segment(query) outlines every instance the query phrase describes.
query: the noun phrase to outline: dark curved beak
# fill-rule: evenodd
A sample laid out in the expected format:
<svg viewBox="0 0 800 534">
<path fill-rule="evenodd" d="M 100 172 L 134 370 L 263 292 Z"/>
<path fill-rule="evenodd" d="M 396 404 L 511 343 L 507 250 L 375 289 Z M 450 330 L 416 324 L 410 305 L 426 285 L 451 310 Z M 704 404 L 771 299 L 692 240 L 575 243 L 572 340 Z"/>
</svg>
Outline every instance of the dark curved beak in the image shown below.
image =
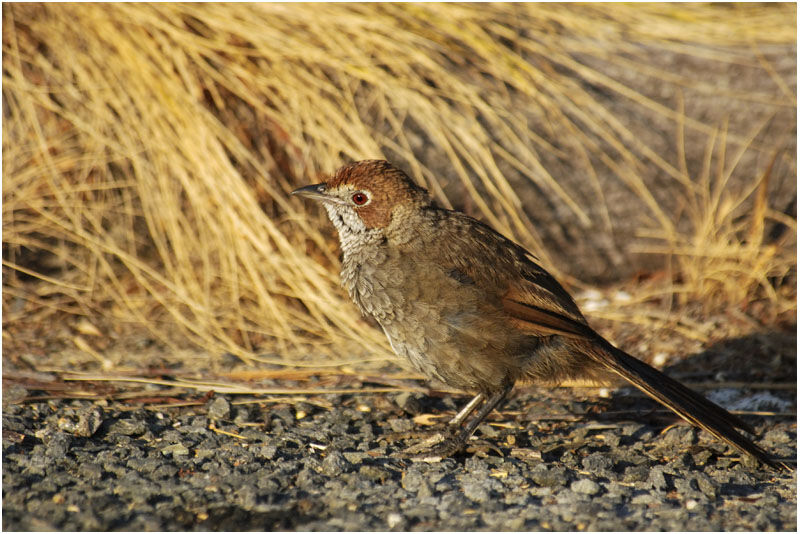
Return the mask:
<svg viewBox="0 0 800 534">
<path fill-rule="evenodd" d="M 290 193 L 292 195 L 296 195 L 314 200 L 321 201 L 329 200 L 329 196 L 325 194 L 327 187 L 325 183 L 321 183 L 317 184 L 314 184 L 302 187 L 295 190 Z"/>
</svg>

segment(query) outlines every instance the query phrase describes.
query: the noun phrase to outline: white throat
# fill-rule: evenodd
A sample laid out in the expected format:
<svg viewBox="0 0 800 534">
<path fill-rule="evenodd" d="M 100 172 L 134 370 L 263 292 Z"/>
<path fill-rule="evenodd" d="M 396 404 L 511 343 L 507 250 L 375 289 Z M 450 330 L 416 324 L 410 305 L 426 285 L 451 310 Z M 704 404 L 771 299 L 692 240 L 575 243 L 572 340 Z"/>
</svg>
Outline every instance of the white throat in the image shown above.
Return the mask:
<svg viewBox="0 0 800 534">
<path fill-rule="evenodd" d="M 353 209 L 348 206 L 329 203 L 325 203 L 324 206 L 331 221 L 337 229 L 343 254 L 347 255 L 354 249 L 375 243 L 381 240 L 381 234 L 379 230 L 375 229 L 368 229 L 360 218 Z"/>
</svg>

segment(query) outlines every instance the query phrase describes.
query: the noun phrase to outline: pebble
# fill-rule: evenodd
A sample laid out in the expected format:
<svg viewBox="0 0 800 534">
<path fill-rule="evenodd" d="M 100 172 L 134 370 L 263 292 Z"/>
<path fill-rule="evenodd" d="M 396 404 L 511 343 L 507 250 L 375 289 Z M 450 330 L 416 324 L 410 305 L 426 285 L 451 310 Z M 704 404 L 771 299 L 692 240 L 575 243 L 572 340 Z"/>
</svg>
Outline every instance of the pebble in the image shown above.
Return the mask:
<svg viewBox="0 0 800 534">
<path fill-rule="evenodd" d="M 593 472 L 601 472 L 610 470 L 612 468 L 613 464 L 612 458 L 607 454 L 597 452 L 599 453 L 594 453 L 582 459 L 581 464 L 587 470 Z"/>
<path fill-rule="evenodd" d="M 654 489 L 659 491 L 663 491 L 667 489 L 667 480 L 664 473 L 664 467 L 659 465 L 651 468 L 647 481 L 650 486 Z"/>
<path fill-rule="evenodd" d="M 543 464 L 540 464 L 537 468 L 532 471 L 530 475 L 532 480 L 537 484 L 541 486 L 549 487 L 564 486 L 567 481 L 566 469 L 562 467 L 556 466 L 549 468 Z"/>
<path fill-rule="evenodd" d="M 45 453 L 46 456 L 56 458 L 61 458 L 65 456 L 72 443 L 72 439 L 70 435 L 64 432 L 55 432 L 50 437 L 47 443 Z"/>
<path fill-rule="evenodd" d="M 398 513 L 394 512 L 388 514 L 386 522 L 389 529 L 394 529 L 403 525 L 405 521 L 402 515 Z"/>
<path fill-rule="evenodd" d="M 666 432 L 661 435 L 658 441 L 659 446 L 667 448 L 685 448 L 697 442 L 697 433 L 694 427 L 686 425 L 680 425 L 671 428 Z"/>
<path fill-rule="evenodd" d="M 221 396 L 217 396 L 209 403 L 207 413 L 209 418 L 217 420 L 228 419 L 231 413 L 231 407 L 227 399 Z"/>
<path fill-rule="evenodd" d="M 2 388 L 2 400 L 4 413 L 8 411 L 8 405 L 19 403 L 21 403 L 29 394 L 27 389 L 18 383 L 13 383 Z"/>
<path fill-rule="evenodd" d="M 331 451 L 326 456 L 322 462 L 322 473 L 328 476 L 334 477 L 344 472 L 349 468 L 350 464 L 339 451 Z"/>
<path fill-rule="evenodd" d="M 109 429 L 109 432 L 128 436 L 140 435 L 145 433 L 146 429 L 146 425 L 144 421 L 137 419 L 127 418 L 118 420 L 112 423 Z"/>
<path fill-rule="evenodd" d="M 393 432 L 399 432 L 397 433 L 408 432 L 414 429 L 414 424 L 412 420 L 408 418 L 390 418 L 387 422 Z"/>
<path fill-rule="evenodd" d="M 365 458 L 369 458 L 367 454 L 363 452 L 352 452 L 348 451 L 343 453 L 344 458 L 349 462 L 353 464 L 360 464 Z"/>
<path fill-rule="evenodd" d="M 403 392 L 395 395 L 395 403 L 409 415 L 414 416 L 422 413 L 422 405 L 418 397 L 418 395 L 410 392 Z"/>
<path fill-rule="evenodd" d="M 161 450 L 162 454 L 166 455 L 170 454 L 174 456 L 188 455 L 189 451 L 187 447 L 180 443 L 176 443 L 178 444 L 173 444 L 165 447 Z"/>
<path fill-rule="evenodd" d="M 588 495 L 594 495 L 600 492 L 601 488 L 597 483 L 589 479 L 582 479 L 572 483 L 570 487 L 571 490 L 576 493 Z"/>
<path fill-rule="evenodd" d="M 765 433 L 762 439 L 767 444 L 772 444 L 774 445 L 788 443 L 792 441 L 792 436 L 790 436 L 788 432 L 781 430 L 770 430 Z"/>
<path fill-rule="evenodd" d="M 362 465 L 359 470 L 359 475 L 368 479 L 382 484 L 388 480 L 393 478 L 392 472 L 384 468 L 372 465 Z"/>
<path fill-rule="evenodd" d="M 276 446 L 272 445 L 266 445 L 259 447 L 254 451 L 257 458 L 264 460 L 272 460 L 276 457 L 278 450 Z"/>
</svg>

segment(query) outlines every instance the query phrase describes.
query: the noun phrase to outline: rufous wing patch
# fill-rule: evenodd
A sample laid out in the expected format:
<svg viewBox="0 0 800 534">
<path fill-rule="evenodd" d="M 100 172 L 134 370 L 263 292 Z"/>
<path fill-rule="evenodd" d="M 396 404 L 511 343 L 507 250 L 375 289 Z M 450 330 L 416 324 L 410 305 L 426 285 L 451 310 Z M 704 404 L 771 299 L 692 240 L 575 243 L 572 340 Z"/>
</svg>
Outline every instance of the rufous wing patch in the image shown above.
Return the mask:
<svg viewBox="0 0 800 534">
<path fill-rule="evenodd" d="M 586 325 L 557 311 L 545 308 L 537 303 L 535 297 L 524 292 L 511 290 L 500 300 L 504 310 L 520 329 L 531 335 L 541 336 L 558 335 L 576 338 L 592 337 L 593 331 Z"/>
</svg>

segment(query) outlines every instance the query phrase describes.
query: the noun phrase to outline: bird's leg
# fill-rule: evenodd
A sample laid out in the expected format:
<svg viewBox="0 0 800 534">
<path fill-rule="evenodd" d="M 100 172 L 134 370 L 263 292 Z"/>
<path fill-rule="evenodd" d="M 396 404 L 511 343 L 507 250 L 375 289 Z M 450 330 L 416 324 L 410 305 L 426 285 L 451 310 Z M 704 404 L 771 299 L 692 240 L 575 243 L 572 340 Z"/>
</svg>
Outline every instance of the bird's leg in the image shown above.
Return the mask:
<svg viewBox="0 0 800 534">
<path fill-rule="evenodd" d="M 474 411 L 477 406 L 485 397 L 484 393 L 479 393 L 469 401 L 469 403 L 464 406 L 461 411 L 457 414 L 447 423 L 451 426 L 460 426 L 469 415 Z"/>
<path fill-rule="evenodd" d="M 429 437 L 409 447 L 399 455 L 403 457 L 414 458 L 419 457 L 421 452 L 430 450 L 434 447 L 452 438 L 454 433 L 459 431 L 459 428 L 465 420 L 486 397 L 483 393 L 477 393 L 448 423 L 448 430 L 435 432 Z"/>
<path fill-rule="evenodd" d="M 418 455 L 414 455 L 414 459 L 424 461 L 435 462 L 453 455 L 459 452 L 465 448 L 469 438 L 478 426 L 492 410 L 499 406 L 504 400 L 513 387 L 513 384 L 508 384 L 502 389 L 486 397 L 480 394 L 474 398 L 456 417 L 456 419 L 463 419 L 473 410 L 480 399 L 479 397 L 485 397 L 486 401 L 474 417 L 470 420 L 466 426 L 453 436 L 432 447 L 429 451 Z M 466 413 L 462 418 L 462 415 L 465 411 Z"/>
<path fill-rule="evenodd" d="M 454 440 L 460 443 L 462 448 L 465 446 L 467 441 L 478 426 L 489 413 L 503 402 L 513 387 L 513 384 L 508 384 L 503 389 L 491 394 L 472 420 L 454 437 Z"/>
</svg>

